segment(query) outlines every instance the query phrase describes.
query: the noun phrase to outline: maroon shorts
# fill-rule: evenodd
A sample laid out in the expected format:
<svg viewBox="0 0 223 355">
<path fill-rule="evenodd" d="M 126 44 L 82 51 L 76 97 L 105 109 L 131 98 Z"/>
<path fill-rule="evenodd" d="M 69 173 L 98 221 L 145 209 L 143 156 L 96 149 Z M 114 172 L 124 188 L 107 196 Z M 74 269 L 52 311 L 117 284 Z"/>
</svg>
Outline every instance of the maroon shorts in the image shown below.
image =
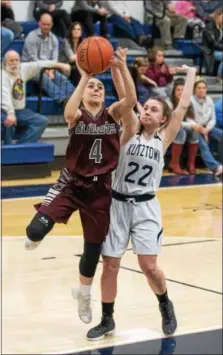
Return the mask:
<svg viewBox="0 0 223 355">
<path fill-rule="evenodd" d="M 41 204 L 34 205 L 39 212 L 43 212 L 50 217 L 57 223 L 67 223 L 70 217 L 74 211 L 79 210 L 84 236 L 85 239 L 90 242 L 100 243 L 104 241 L 108 231 L 110 220 L 111 190 L 111 173 L 108 174 L 90 178 L 85 178 L 81 179 L 73 176 L 69 173 L 67 169 L 63 169 L 57 182 L 54 186 L 50 188 L 45 198 Z"/>
</svg>

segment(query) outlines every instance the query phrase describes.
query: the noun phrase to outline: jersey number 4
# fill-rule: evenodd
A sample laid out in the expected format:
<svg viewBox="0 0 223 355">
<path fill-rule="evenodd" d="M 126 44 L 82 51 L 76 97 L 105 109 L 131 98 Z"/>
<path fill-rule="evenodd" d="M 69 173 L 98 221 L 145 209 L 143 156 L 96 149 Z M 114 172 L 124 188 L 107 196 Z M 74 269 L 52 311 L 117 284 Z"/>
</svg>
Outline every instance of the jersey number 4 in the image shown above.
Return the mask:
<svg viewBox="0 0 223 355">
<path fill-rule="evenodd" d="M 89 155 L 89 159 L 93 159 L 95 163 L 100 163 L 102 159 L 103 155 L 102 157 L 102 139 L 95 139 L 95 140 L 91 148 Z"/>
<path fill-rule="evenodd" d="M 136 183 L 141 186 L 147 186 L 147 182 L 145 182 L 145 180 L 152 172 L 153 168 L 150 166 L 146 165 L 142 166 L 142 170 L 146 171 L 146 173 L 141 176 L 137 182 L 134 178 L 130 179 L 130 176 L 134 175 L 140 169 L 140 165 L 138 163 L 134 162 L 130 162 L 128 165 L 129 167 L 133 167 L 133 169 L 127 174 L 126 175 L 124 180 L 127 182 L 134 184 Z"/>
</svg>

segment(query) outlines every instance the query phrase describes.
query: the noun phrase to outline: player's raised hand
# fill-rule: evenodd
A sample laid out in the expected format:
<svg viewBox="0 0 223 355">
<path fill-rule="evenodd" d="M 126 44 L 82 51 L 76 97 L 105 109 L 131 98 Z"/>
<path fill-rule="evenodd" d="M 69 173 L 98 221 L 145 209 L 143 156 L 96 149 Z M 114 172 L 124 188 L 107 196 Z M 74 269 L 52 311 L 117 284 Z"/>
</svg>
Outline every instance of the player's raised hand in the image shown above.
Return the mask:
<svg viewBox="0 0 223 355">
<path fill-rule="evenodd" d="M 126 66 L 126 58 L 128 49 L 126 48 L 124 48 L 118 47 L 114 54 L 114 55 L 110 61 L 110 67 L 113 68 L 117 68 L 121 69 Z"/>
<path fill-rule="evenodd" d="M 92 75 L 92 73 L 88 73 L 83 69 L 81 68 L 78 62 L 78 60 L 76 60 L 76 65 L 79 72 L 81 76 L 81 77 L 86 76 L 90 78 Z"/>
<path fill-rule="evenodd" d="M 186 73 L 191 70 L 192 72 L 192 70 L 196 72 L 198 70 L 194 67 L 190 67 L 186 65 L 181 65 L 183 66 L 177 66 L 176 69 L 176 73 Z"/>
</svg>

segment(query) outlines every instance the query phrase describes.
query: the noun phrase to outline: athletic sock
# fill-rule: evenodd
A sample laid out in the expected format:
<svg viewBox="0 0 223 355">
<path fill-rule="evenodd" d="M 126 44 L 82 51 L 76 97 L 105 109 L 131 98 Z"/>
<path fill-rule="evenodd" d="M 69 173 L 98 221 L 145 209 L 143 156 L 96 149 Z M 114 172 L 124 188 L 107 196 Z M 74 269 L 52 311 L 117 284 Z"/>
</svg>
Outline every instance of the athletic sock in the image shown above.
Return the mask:
<svg viewBox="0 0 223 355">
<path fill-rule="evenodd" d="M 158 298 L 159 303 L 164 303 L 168 302 L 169 298 L 168 299 L 167 289 L 166 292 L 164 294 L 160 295 L 157 295 L 156 293 L 157 300 Z"/>
<path fill-rule="evenodd" d="M 79 289 L 80 293 L 84 296 L 90 296 L 91 292 L 91 289 L 92 285 L 87 285 L 79 284 Z"/>
<path fill-rule="evenodd" d="M 114 310 L 114 302 L 108 303 L 102 302 L 102 314 L 107 316 L 112 317 Z"/>
</svg>

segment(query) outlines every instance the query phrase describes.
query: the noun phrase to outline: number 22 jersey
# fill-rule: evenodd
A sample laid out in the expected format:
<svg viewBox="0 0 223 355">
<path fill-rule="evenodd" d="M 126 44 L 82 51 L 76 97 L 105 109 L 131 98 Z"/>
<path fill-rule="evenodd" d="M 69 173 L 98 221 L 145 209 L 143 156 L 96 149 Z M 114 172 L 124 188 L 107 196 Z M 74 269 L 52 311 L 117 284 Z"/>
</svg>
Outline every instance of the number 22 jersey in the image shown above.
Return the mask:
<svg viewBox="0 0 223 355">
<path fill-rule="evenodd" d="M 106 108 L 102 108 L 98 114 L 94 117 L 91 113 L 84 108 L 81 108 L 81 115 L 75 127 L 69 129 L 69 133 L 70 137 L 66 153 L 66 167 L 71 173 L 75 173 L 85 177 L 89 177 L 109 173 L 113 171 L 117 166 L 120 148 L 120 143 L 119 126 L 108 112 Z"/>
<path fill-rule="evenodd" d="M 135 134 L 128 142 L 128 143 L 121 147 L 119 161 L 117 168 L 113 176 L 112 188 L 116 191 L 128 195 L 139 195 L 147 193 L 155 194 L 160 184 L 164 165 L 163 150 L 163 143 L 159 134 L 155 132 L 155 135 L 149 140 L 145 138 L 143 134 Z"/>
</svg>

